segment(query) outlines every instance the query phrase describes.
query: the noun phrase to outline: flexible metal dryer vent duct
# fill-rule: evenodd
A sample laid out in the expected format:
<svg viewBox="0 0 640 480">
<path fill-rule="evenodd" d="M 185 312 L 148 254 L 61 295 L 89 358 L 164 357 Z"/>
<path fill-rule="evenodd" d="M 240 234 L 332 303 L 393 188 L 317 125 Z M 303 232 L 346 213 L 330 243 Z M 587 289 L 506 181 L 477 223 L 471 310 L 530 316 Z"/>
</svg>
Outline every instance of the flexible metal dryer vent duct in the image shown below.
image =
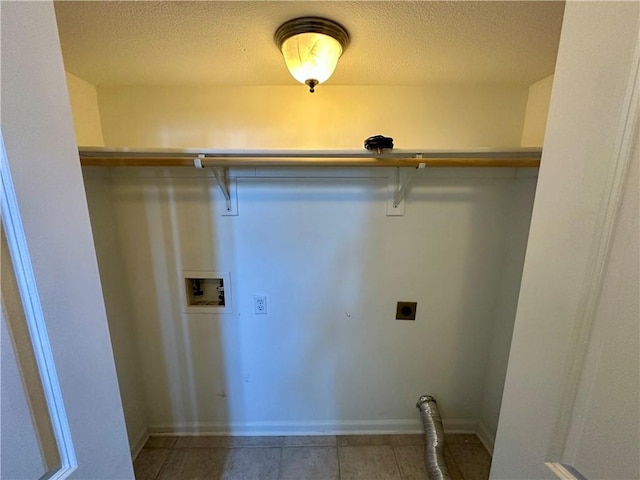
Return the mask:
<svg viewBox="0 0 640 480">
<path fill-rule="evenodd" d="M 436 400 L 431 396 L 421 396 L 416 405 L 420 412 L 426 436 L 426 459 L 427 471 L 431 480 L 450 480 L 444 456 L 444 432 L 441 417 L 438 410 Z"/>
</svg>

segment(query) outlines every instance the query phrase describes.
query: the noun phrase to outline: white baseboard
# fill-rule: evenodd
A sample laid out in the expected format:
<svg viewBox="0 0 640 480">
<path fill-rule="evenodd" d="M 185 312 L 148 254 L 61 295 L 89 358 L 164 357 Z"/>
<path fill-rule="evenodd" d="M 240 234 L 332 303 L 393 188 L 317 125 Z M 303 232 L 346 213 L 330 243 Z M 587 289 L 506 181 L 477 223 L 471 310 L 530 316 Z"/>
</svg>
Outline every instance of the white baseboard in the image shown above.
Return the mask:
<svg viewBox="0 0 640 480">
<path fill-rule="evenodd" d="M 445 418 L 443 421 L 443 428 L 445 433 L 456 434 L 467 434 L 476 433 L 477 429 L 478 421 L 477 419 L 452 419 Z"/>
<path fill-rule="evenodd" d="M 424 433 L 420 419 L 415 420 L 333 421 L 294 422 L 257 422 L 225 423 L 203 422 L 192 423 L 158 424 L 149 426 L 149 433 L 157 435 L 191 435 L 278 436 L 355 434 L 399 434 Z M 477 431 L 478 421 L 474 419 L 443 419 L 443 427 L 447 433 L 473 433 Z"/>
<path fill-rule="evenodd" d="M 485 447 L 490 454 L 493 455 L 493 451 L 495 442 L 495 436 L 493 435 L 482 421 L 480 421 L 477 426 L 476 433 L 481 442 Z"/>
<path fill-rule="evenodd" d="M 149 437 L 149 433 L 147 429 L 143 429 L 142 431 L 137 434 L 133 441 L 130 441 L 130 448 L 132 460 L 135 460 L 143 448 Z"/>
</svg>

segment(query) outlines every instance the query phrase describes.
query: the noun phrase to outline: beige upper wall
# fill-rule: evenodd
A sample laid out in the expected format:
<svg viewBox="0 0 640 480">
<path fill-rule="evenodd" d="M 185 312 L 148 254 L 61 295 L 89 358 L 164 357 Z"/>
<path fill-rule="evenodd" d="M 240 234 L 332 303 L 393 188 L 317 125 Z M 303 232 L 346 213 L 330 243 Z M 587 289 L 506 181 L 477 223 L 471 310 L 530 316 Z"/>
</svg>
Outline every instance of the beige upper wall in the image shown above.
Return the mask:
<svg viewBox="0 0 640 480">
<path fill-rule="evenodd" d="M 365 137 L 381 133 L 395 137 L 397 148 L 448 148 L 517 146 L 539 146 L 543 144 L 547 113 L 553 80 L 553 75 L 531 85 L 528 90 L 524 87 L 324 87 L 312 96 L 299 87 L 219 87 L 215 89 L 177 88 L 110 87 L 97 90 L 95 86 L 67 72 L 67 79 L 78 145 L 87 146 L 262 148 L 357 148 Z"/>
<path fill-rule="evenodd" d="M 544 137 L 554 75 L 551 75 L 533 84 L 529 87 L 529 91 L 522 135 L 521 145 L 526 147 L 533 146 L 542 146 L 544 142 Z"/>
<path fill-rule="evenodd" d="M 88 82 L 74 75 L 67 72 L 66 76 L 73 118 L 77 144 L 85 146 L 103 146 L 104 144 L 96 87 Z"/>
<path fill-rule="evenodd" d="M 456 86 L 443 85 L 423 87 L 392 87 L 376 86 L 340 87 L 323 86 L 312 95 L 303 87 L 247 87 L 227 86 L 210 88 L 132 87 L 113 87 L 97 88 L 105 143 L 110 146 L 154 147 L 267 148 L 307 148 L 352 149 L 362 148 L 363 139 L 378 134 L 394 137 L 396 148 L 442 148 L 511 147 L 520 145 L 528 91 L 527 86 Z"/>
<path fill-rule="evenodd" d="M 397 148 L 450 148 L 542 146 L 553 79 L 553 74 L 527 87 L 509 86 L 351 87 L 322 86 L 313 96 L 300 87 L 238 87 L 230 86 L 210 88 L 181 87 L 106 87 L 98 89 L 87 81 L 67 72 L 67 80 L 78 145 L 90 146 L 246 148 L 358 148 L 365 137 L 380 133 L 394 137 Z"/>
</svg>

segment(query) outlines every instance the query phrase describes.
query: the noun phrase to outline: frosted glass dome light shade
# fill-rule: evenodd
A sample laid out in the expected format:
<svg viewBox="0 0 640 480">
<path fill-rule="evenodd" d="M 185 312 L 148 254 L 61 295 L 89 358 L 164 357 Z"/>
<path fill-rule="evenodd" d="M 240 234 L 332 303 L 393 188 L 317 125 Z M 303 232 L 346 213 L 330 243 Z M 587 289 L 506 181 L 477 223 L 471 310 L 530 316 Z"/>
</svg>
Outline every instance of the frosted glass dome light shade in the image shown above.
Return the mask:
<svg viewBox="0 0 640 480">
<path fill-rule="evenodd" d="M 349 41 L 348 32 L 341 26 L 332 21 L 316 17 L 305 17 L 287 22 L 278 29 L 275 36 L 276 43 L 282 52 L 288 70 L 297 81 L 310 87 L 310 91 L 314 92 L 315 86 L 328 80 L 335 70 L 338 61 Z"/>
<path fill-rule="evenodd" d="M 303 84 L 309 79 L 313 79 L 320 83 L 325 82 L 333 73 L 337 65 L 338 60 L 342 53 L 342 48 L 339 42 L 333 38 L 323 34 L 315 33 L 304 33 L 291 37 L 284 41 L 281 50 L 287 67 L 292 76 L 299 82 Z"/>
</svg>

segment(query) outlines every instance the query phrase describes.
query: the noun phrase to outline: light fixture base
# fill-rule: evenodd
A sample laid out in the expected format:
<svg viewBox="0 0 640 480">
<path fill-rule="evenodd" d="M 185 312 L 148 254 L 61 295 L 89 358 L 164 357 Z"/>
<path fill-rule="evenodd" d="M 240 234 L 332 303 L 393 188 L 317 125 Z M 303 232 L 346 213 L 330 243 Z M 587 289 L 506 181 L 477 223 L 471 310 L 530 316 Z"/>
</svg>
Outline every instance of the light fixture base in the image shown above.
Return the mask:
<svg viewBox="0 0 640 480">
<path fill-rule="evenodd" d="M 300 17 L 286 22 L 279 27 L 276 31 L 274 37 L 275 42 L 280 51 L 282 48 L 282 44 L 289 38 L 295 35 L 306 33 L 319 33 L 327 35 L 334 38 L 340 43 L 343 53 L 351 41 L 347 30 L 341 25 L 331 20 L 320 17 Z"/>
</svg>

